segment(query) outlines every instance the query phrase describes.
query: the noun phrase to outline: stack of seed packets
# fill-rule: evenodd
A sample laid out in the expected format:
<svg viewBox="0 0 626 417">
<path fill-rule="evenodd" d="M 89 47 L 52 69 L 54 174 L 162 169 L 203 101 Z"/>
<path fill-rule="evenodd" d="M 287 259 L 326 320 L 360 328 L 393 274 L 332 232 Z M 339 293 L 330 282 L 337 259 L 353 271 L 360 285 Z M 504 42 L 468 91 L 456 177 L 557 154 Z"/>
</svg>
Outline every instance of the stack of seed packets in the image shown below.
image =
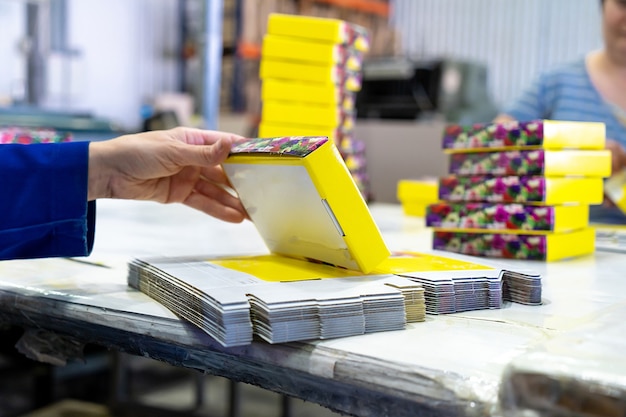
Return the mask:
<svg viewBox="0 0 626 417">
<path fill-rule="evenodd" d="M 333 140 L 344 158 L 359 188 L 365 197 L 369 198 L 369 181 L 365 165 L 365 144 L 354 137 L 354 125 L 356 120 L 355 105 L 356 92 L 361 89 L 361 73 L 363 56 L 369 49 L 369 37 L 365 28 L 336 19 L 273 13 L 269 15 L 267 31 L 262 44 L 260 68 L 262 109 L 259 136 L 264 137 L 306 135 L 325 136 Z"/>
<path fill-rule="evenodd" d="M 433 248 L 470 255 L 552 261 L 592 253 L 594 249 L 594 231 L 589 226 L 589 205 L 603 203 L 603 178 L 609 176 L 611 171 L 611 153 L 605 149 L 605 127 L 603 123 L 539 120 L 541 121 L 496 123 L 466 127 L 455 125 L 447 127 L 443 139 L 443 150 L 450 154 L 450 175 L 440 179 L 438 188 L 439 202 L 429 205 L 426 214 L 426 225 L 434 228 Z"/>
</svg>

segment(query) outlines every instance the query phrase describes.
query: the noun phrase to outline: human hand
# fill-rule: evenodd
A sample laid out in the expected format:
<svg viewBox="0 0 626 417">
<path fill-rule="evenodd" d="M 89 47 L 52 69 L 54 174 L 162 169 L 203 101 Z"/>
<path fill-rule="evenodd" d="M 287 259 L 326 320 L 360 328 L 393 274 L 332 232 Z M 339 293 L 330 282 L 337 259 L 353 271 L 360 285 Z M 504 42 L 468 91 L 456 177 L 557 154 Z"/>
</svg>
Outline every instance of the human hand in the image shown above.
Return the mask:
<svg viewBox="0 0 626 417">
<path fill-rule="evenodd" d="M 608 139 L 606 142 L 606 149 L 611 150 L 612 160 L 612 175 L 616 174 L 626 167 L 626 151 L 623 146 L 614 140 Z"/>
<path fill-rule="evenodd" d="M 147 132 L 122 136 L 111 140 L 89 143 L 89 170 L 88 199 L 107 198 L 149 200 L 164 203 L 172 203 L 179 202 L 222 220 L 232 222 L 241 222 L 247 215 L 239 199 L 227 191 L 229 182 L 220 164 L 228 157 L 232 141 L 240 137 L 229 133 L 178 127 L 170 130 Z"/>
</svg>

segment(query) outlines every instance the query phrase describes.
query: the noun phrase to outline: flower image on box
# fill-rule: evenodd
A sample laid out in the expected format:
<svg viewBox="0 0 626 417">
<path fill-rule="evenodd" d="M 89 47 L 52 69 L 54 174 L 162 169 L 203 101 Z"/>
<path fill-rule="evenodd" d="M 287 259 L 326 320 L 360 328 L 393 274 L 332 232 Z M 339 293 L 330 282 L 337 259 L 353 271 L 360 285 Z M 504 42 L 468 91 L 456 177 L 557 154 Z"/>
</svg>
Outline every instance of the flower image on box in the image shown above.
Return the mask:
<svg viewBox="0 0 626 417">
<path fill-rule="evenodd" d="M 527 146 L 538 146 L 542 144 L 543 140 L 543 121 L 537 121 L 523 122 L 514 121 L 506 123 L 478 124 L 466 126 L 456 124 L 448 126 L 445 130 L 443 138 L 443 149 L 449 149 L 503 148 L 504 147 Z"/>
<path fill-rule="evenodd" d="M 546 240 L 546 236 L 536 235 L 499 234 L 495 233 L 481 233 L 477 234 L 458 232 L 435 231 L 433 239 L 433 249 L 454 252 L 468 255 L 515 259 L 542 260 L 546 260 L 547 247 Z"/>
<path fill-rule="evenodd" d="M 486 229 L 508 231 L 563 231 L 580 229 L 588 226 L 588 206 L 582 205 L 552 206 L 543 206 L 519 204 L 479 203 L 459 203 L 439 202 L 428 206 L 426 216 L 426 226 L 443 229 L 464 230 Z"/>
</svg>

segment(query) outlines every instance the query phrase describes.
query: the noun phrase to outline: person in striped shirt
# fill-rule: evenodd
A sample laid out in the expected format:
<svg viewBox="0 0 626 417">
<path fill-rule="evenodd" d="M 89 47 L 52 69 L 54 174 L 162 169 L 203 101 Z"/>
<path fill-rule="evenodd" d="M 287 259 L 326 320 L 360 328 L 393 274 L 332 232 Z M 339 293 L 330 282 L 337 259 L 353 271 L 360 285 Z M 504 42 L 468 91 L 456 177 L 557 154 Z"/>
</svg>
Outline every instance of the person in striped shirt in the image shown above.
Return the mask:
<svg viewBox="0 0 626 417">
<path fill-rule="evenodd" d="M 513 120 L 535 120 L 540 119 L 601 122 L 606 125 L 607 139 L 607 149 L 612 151 L 613 173 L 626 169 L 626 0 L 601 0 L 602 14 L 602 28 L 604 45 L 602 49 L 590 52 L 584 58 L 559 67 L 540 75 L 529 88 L 525 91 L 494 120 L 498 123 Z M 591 207 L 591 219 L 598 222 L 626 223 L 626 216 L 609 202 L 602 206 Z"/>
</svg>

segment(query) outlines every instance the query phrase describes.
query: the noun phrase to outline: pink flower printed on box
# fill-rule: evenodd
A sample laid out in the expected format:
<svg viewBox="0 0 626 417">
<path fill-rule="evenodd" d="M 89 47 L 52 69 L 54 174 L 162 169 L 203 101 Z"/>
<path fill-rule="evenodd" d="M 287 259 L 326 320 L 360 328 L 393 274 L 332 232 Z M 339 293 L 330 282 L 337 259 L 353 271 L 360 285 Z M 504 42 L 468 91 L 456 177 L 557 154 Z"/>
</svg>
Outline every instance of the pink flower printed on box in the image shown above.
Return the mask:
<svg viewBox="0 0 626 417">
<path fill-rule="evenodd" d="M 522 147 L 536 147 L 543 145 L 543 122 L 542 120 L 524 122 L 512 121 L 501 123 L 477 124 L 467 126 L 455 124 L 446 127 L 444 131 L 442 148 L 449 150 L 459 150 L 493 148 Z"/>
<path fill-rule="evenodd" d="M 450 154 L 450 166 L 449 173 L 463 176 L 474 175 L 495 175 L 499 176 L 510 175 L 528 176 L 539 175 L 543 175 L 545 163 L 545 155 L 543 150 L 528 150 L 526 151 L 517 150 L 513 151 L 505 151 Z"/>
<path fill-rule="evenodd" d="M 252 154 L 258 153 L 288 155 L 303 157 L 307 155 L 328 141 L 328 137 L 316 136 L 295 136 L 291 137 L 257 138 L 249 138 L 236 141 L 231 148 L 231 154 L 243 154 L 247 153 Z"/>
</svg>

